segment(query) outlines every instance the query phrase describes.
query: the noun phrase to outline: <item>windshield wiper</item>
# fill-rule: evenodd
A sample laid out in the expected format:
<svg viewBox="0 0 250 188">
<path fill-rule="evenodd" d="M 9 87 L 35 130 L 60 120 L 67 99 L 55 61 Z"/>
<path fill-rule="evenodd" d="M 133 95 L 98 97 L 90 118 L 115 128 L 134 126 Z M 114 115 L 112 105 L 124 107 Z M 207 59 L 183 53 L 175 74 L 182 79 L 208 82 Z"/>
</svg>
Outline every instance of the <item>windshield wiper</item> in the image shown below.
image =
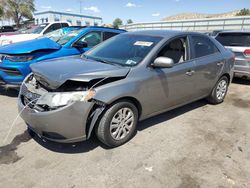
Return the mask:
<svg viewBox="0 0 250 188">
<path fill-rule="evenodd" d="M 93 60 L 99 62 L 107 64 L 116 65 L 114 66 L 118 66 L 120 65 L 114 62 L 108 61 L 103 59 L 97 58 L 90 56 L 88 56 L 84 54 L 83 56 L 84 58 Z"/>
</svg>

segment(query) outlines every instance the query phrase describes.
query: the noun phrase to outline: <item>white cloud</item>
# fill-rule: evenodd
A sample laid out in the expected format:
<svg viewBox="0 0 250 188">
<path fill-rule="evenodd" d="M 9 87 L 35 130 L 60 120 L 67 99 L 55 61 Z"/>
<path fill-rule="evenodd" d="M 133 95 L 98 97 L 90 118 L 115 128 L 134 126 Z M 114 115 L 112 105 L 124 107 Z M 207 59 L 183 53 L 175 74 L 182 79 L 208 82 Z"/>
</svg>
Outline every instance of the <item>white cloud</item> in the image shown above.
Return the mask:
<svg viewBox="0 0 250 188">
<path fill-rule="evenodd" d="M 125 5 L 125 7 L 129 7 L 129 8 L 133 7 L 137 7 L 137 5 L 133 3 L 129 2 Z"/>
<path fill-rule="evenodd" d="M 41 6 L 42 9 L 51 9 L 53 7 L 49 6 Z"/>
<path fill-rule="evenodd" d="M 85 7 L 84 10 L 91 11 L 97 13 L 101 12 L 100 11 L 98 8 L 99 7 L 92 6 L 90 7 Z"/>
<path fill-rule="evenodd" d="M 157 17 L 160 16 L 160 13 L 153 13 L 152 15 L 153 17 Z"/>
</svg>

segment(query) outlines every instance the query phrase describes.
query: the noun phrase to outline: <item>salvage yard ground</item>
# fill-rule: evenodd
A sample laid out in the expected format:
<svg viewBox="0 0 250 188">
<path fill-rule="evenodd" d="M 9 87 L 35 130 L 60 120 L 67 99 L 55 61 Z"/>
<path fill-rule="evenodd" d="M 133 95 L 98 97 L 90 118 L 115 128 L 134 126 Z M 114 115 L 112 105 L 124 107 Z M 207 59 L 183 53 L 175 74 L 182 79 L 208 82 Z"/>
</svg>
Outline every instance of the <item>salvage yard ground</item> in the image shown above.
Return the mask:
<svg viewBox="0 0 250 188">
<path fill-rule="evenodd" d="M 18 93 L 12 90 L 6 91 L 0 88 L 0 187 L 26 187 L 58 187 L 62 188 L 85 187 L 178 187 L 182 188 L 193 187 L 250 187 L 250 82 L 238 79 L 231 85 L 227 98 L 223 104 L 215 106 L 207 104 L 204 100 L 199 101 L 144 121 L 139 124 L 138 131 L 135 137 L 128 143 L 116 149 L 108 149 L 95 138 L 79 144 L 60 144 L 49 142 L 44 142 L 37 137 L 31 138 L 27 132 L 24 122 L 19 118 L 5 143 L 4 140 L 17 114 L 16 100 Z"/>
</svg>

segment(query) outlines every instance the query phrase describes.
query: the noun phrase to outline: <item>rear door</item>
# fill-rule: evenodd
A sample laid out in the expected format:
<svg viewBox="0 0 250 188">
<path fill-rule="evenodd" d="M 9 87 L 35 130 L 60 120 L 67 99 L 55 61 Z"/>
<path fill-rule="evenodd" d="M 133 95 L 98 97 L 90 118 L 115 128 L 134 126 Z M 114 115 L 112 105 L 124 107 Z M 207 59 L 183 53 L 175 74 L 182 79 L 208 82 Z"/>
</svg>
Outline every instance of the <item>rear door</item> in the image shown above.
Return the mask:
<svg viewBox="0 0 250 188">
<path fill-rule="evenodd" d="M 199 35 L 193 34 L 192 36 L 191 34 L 192 57 L 195 61 L 195 72 L 194 76 L 195 80 L 195 84 L 197 88 L 198 92 L 195 94 L 197 98 L 200 97 L 204 96 L 209 94 L 217 81 L 222 72 L 225 61 L 221 53 L 217 47 L 211 39 L 207 36 L 203 35 Z"/>
</svg>

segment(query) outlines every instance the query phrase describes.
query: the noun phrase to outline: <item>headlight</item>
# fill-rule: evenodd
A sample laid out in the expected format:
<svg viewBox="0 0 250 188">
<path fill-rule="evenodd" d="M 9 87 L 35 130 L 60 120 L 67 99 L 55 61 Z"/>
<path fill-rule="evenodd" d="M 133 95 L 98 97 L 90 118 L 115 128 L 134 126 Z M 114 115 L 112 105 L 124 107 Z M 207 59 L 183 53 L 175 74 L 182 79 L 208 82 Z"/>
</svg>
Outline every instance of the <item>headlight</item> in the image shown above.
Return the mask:
<svg viewBox="0 0 250 188">
<path fill-rule="evenodd" d="M 95 90 L 89 90 L 87 91 L 77 92 L 73 92 L 51 93 L 47 93 L 40 97 L 36 104 L 39 105 L 46 105 L 53 108 L 53 107 L 57 107 L 64 106 L 71 104 L 78 101 L 87 101 L 94 97 L 96 93 Z"/>
<path fill-rule="evenodd" d="M 6 45 L 14 43 L 13 42 L 13 41 L 9 39 L 4 39 L 6 40 L 2 40 L 1 44 L 2 46 Z"/>
<path fill-rule="evenodd" d="M 24 62 L 31 61 L 33 58 L 33 56 L 29 55 L 20 55 L 18 56 L 6 56 L 5 59 L 13 62 Z"/>
</svg>

